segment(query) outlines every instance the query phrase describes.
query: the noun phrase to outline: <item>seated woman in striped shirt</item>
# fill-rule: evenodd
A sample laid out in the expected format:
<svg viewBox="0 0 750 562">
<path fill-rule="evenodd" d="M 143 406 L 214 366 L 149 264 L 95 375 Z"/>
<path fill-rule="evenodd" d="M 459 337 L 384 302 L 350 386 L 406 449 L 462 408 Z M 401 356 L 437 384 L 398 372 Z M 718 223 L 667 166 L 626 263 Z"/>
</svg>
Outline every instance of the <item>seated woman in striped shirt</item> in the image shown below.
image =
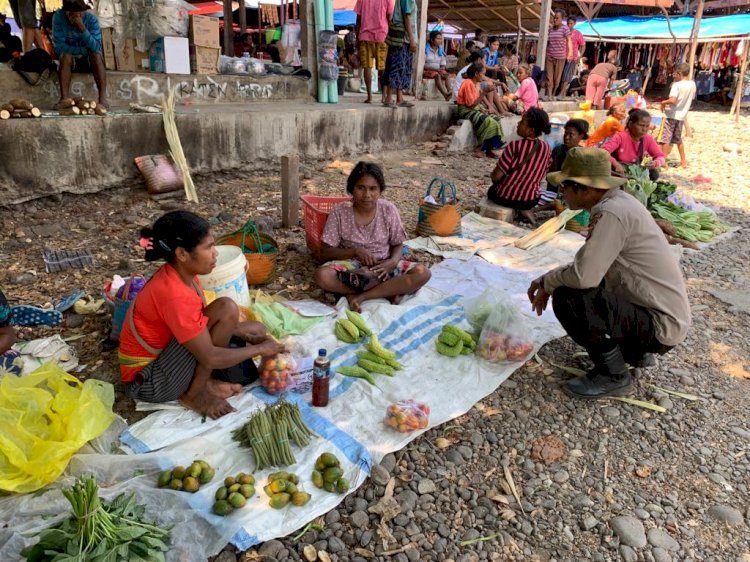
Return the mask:
<svg viewBox="0 0 750 562">
<path fill-rule="evenodd" d="M 517 133 L 520 139 L 508 143 L 491 175 L 492 183 L 487 194 L 489 200 L 501 206 L 516 210 L 534 226 L 536 223 L 532 209 L 537 206 L 540 198 L 540 183 L 546 174 L 551 162 L 551 150 L 548 144 L 539 137 L 543 134 L 549 134 L 551 130 L 548 114 L 540 108 L 533 107 L 525 111 L 517 127 Z"/>
<path fill-rule="evenodd" d="M 284 351 L 284 346 L 269 338 L 263 325 L 258 322 L 239 322 L 238 307 L 232 300 L 222 297 L 206 305 L 197 275 L 209 274 L 216 266 L 217 253 L 209 224 L 205 219 L 186 211 L 175 211 L 166 214 L 156 221 L 153 227 L 141 230 L 141 246 L 145 249 L 145 261 L 166 260 L 166 264 L 159 268 L 138 294 L 127 313 L 120 339 L 119 360 L 122 379 L 129 397 L 148 402 L 165 402 L 179 400 L 185 407 L 215 419 L 235 410 L 226 399 L 241 392 L 241 385 L 223 379 L 221 370 L 231 368 L 258 355 L 273 356 Z"/>
</svg>

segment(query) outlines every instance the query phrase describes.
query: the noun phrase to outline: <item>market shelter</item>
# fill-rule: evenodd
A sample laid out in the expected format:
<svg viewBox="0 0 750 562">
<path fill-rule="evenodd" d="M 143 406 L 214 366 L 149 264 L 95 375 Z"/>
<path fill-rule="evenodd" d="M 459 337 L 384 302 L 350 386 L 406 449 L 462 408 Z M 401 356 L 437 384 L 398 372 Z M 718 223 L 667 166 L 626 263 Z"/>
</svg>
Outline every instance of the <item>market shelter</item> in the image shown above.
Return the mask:
<svg viewBox="0 0 750 562">
<path fill-rule="evenodd" d="M 695 18 L 688 16 L 667 18 L 663 16 L 642 17 L 638 16 L 624 16 L 622 17 L 605 18 L 579 23 L 576 27 L 584 36 L 587 41 L 601 41 L 613 43 L 630 43 L 634 42 L 643 44 L 682 43 L 690 42 Z M 729 16 L 706 18 L 700 19 L 697 42 L 713 42 L 725 39 L 736 39 L 750 36 L 750 14 L 738 14 Z"/>
</svg>

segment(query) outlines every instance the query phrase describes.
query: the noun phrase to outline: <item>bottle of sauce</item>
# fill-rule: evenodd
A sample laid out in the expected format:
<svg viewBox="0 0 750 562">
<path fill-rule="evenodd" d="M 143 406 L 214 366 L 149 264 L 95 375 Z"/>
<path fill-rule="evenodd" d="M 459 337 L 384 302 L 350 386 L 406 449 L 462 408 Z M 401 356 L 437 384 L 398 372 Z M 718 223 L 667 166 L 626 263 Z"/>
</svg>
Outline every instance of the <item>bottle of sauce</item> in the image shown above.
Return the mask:
<svg viewBox="0 0 750 562">
<path fill-rule="evenodd" d="M 323 407 L 327 406 L 329 399 L 330 365 L 330 361 L 327 357 L 327 353 L 326 349 L 320 349 L 318 357 L 315 359 L 313 367 L 313 378 L 312 405 L 316 407 Z"/>
</svg>

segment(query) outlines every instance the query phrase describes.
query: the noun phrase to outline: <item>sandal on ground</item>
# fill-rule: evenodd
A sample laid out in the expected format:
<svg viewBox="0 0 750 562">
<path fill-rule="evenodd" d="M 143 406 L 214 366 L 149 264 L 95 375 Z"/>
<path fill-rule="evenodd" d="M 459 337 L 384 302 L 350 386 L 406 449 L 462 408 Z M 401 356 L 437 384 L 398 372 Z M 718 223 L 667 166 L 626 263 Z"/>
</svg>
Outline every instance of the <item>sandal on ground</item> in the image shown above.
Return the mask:
<svg viewBox="0 0 750 562">
<path fill-rule="evenodd" d="M 54 326 L 59 325 L 62 321 L 62 312 L 54 309 L 44 309 L 27 305 L 11 306 L 11 324 L 21 326 Z"/>
<path fill-rule="evenodd" d="M 54 303 L 54 309 L 60 312 L 64 312 L 71 308 L 77 301 L 85 297 L 85 292 L 82 290 L 78 290 Z"/>
<path fill-rule="evenodd" d="M 366 290 L 372 279 L 366 275 L 353 271 L 338 271 L 336 275 L 339 281 L 358 294 L 363 292 Z"/>
<path fill-rule="evenodd" d="M 411 102 L 405 101 L 404 101 L 400 103 L 399 102 L 398 107 L 410 108 L 415 107 L 415 104 Z"/>
<path fill-rule="evenodd" d="M 383 102 L 382 105 L 387 108 L 390 108 L 395 109 L 398 107 L 396 103 L 394 102 Z"/>
</svg>

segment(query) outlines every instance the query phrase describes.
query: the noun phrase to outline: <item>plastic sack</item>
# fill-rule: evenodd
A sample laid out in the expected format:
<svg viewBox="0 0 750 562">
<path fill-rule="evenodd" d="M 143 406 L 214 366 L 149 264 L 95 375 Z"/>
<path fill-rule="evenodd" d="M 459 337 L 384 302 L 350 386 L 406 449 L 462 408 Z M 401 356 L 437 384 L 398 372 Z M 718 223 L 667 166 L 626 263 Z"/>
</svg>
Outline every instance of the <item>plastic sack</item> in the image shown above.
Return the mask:
<svg viewBox="0 0 750 562">
<path fill-rule="evenodd" d="M 219 65 L 218 69 L 220 74 L 227 74 L 246 75 L 248 74 L 247 61 L 240 57 L 232 57 L 221 55 L 219 59 Z"/>
<path fill-rule="evenodd" d="M 29 374 L 19 377 L 7 375 L 0 377 L 0 490 L 18 493 L 33 492 L 55 481 L 65 470 L 72 456 L 86 443 L 104 433 L 115 418 L 112 408 L 114 400 L 113 385 L 94 379 L 87 380 L 83 383 L 54 364 L 48 363 Z"/>
<path fill-rule="evenodd" d="M 260 374 L 260 382 L 265 391 L 273 395 L 281 394 L 287 390 L 291 381 L 290 373 L 297 371 L 297 365 L 293 357 L 289 354 L 284 353 L 273 357 L 264 357 L 259 368 Z"/>
<path fill-rule="evenodd" d="M 481 357 L 493 363 L 522 361 L 534 350 L 524 318 L 506 294 L 496 290 L 499 294 L 497 304 L 493 307 L 482 328 L 478 344 L 478 352 Z"/>
<path fill-rule="evenodd" d="M 429 419 L 430 409 L 428 405 L 414 400 L 404 400 L 389 405 L 386 410 L 386 415 L 384 421 L 386 425 L 403 433 L 407 433 L 420 429 L 425 429 L 429 424 Z"/>
<path fill-rule="evenodd" d="M 320 32 L 318 46 L 319 70 L 319 79 L 326 81 L 334 81 L 338 80 L 339 73 L 337 43 L 337 33 L 325 30 Z"/>
<path fill-rule="evenodd" d="M 707 211 L 715 214 L 714 210 L 698 202 L 690 195 L 681 191 L 676 191 L 667 197 L 666 201 L 690 211 L 700 212 Z"/>
<path fill-rule="evenodd" d="M 138 50 L 145 51 L 149 50 L 151 43 L 163 37 L 188 37 L 189 12 L 194 7 L 183 0 L 156 0 L 151 7 L 147 9 L 146 14 L 142 13 L 144 7 L 133 6 L 139 16 L 135 22 L 136 30 L 135 36 Z"/>
<path fill-rule="evenodd" d="M 492 287 L 488 287 L 482 293 L 475 297 L 468 297 L 463 300 L 463 307 L 465 315 L 468 321 L 474 329 L 476 333 L 480 333 L 487 319 L 492 311 L 499 307 L 508 305 L 507 297 L 503 295 L 502 291 Z"/>
</svg>

